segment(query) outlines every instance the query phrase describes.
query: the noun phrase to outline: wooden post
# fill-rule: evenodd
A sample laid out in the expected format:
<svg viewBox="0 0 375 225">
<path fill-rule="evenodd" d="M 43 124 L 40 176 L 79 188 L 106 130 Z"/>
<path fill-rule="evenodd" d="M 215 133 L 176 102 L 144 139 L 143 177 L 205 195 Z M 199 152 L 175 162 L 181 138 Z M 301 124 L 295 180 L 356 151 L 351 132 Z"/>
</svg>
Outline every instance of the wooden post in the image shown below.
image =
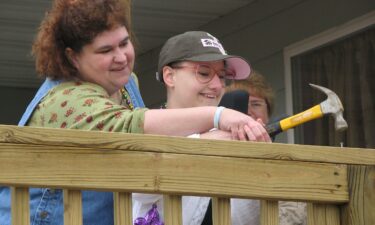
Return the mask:
<svg viewBox="0 0 375 225">
<path fill-rule="evenodd" d="M 341 209 L 341 213 L 342 225 L 374 225 L 375 223 L 375 166 L 364 166 L 352 165 L 348 167 L 348 185 L 350 198 L 349 199 L 349 203 L 344 205 Z"/>
<path fill-rule="evenodd" d="M 308 203 L 307 206 L 307 219 L 308 225 L 318 225 L 316 224 L 323 225 L 340 225 L 340 210 L 339 206 L 333 205 L 324 204 Z"/>
<path fill-rule="evenodd" d="M 64 225 L 81 225 L 83 224 L 82 215 L 82 198 L 81 191 L 79 190 L 68 190 L 64 189 L 63 191 L 64 207 Z"/>
<path fill-rule="evenodd" d="M 230 198 L 221 198 L 213 197 L 212 200 L 212 213 L 213 225 L 231 225 L 231 215 Z"/>
<path fill-rule="evenodd" d="M 29 189 L 27 188 L 15 187 L 11 187 L 11 208 L 12 224 L 15 225 L 21 224 L 24 225 L 29 225 L 30 223 L 30 219 L 29 198 Z"/>
<path fill-rule="evenodd" d="M 164 224 L 169 225 L 182 225 L 182 203 L 181 196 L 175 195 L 164 195 Z"/>
<path fill-rule="evenodd" d="M 115 225 L 131 225 L 133 224 L 132 213 L 132 195 L 131 193 L 121 192 L 114 192 L 114 221 Z"/>
<path fill-rule="evenodd" d="M 261 212 L 260 217 L 261 221 L 261 225 L 279 225 L 279 216 L 278 201 L 275 201 L 261 200 Z"/>
</svg>

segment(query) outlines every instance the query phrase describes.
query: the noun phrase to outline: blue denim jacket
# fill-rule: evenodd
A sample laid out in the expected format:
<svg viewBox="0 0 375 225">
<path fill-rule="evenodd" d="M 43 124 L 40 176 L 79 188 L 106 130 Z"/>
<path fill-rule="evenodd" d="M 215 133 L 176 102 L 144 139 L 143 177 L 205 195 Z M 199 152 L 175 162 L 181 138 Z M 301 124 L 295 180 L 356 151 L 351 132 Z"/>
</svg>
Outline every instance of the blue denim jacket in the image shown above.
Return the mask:
<svg viewBox="0 0 375 225">
<path fill-rule="evenodd" d="M 63 225 L 63 193 L 61 189 L 39 188 L 29 188 L 30 198 L 30 217 L 31 225 Z M 114 224 L 113 217 L 113 194 L 109 192 L 83 191 L 82 194 L 83 220 L 83 225 L 110 225 Z M 23 127 L 27 122 L 35 108 L 52 87 L 58 85 L 62 81 L 53 81 L 49 79 L 46 79 L 27 108 L 18 125 Z M 10 209 L 10 189 L 7 187 L 0 187 L 0 225 L 10 225 L 11 216 Z M 134 107 L 145 107 L 141 96 L 137 86 L 132 76 L 131 77 L 125 86 L 131 98 Z"/>
</svg>

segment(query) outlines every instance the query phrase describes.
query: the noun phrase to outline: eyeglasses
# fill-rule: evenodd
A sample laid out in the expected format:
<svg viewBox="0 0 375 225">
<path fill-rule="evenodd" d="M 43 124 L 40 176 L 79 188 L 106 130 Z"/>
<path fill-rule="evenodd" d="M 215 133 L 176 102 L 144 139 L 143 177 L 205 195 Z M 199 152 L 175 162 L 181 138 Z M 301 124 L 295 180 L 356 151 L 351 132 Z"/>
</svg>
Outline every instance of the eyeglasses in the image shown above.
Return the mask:
<svg viewBox="0 0 375 225">
<path fill-rule="evenodd" d="M 203 83 L 209 83 L 215 76 L 216 74 L 219 78 L 223 86 L 224 86 L 228 85 L 229 81 L 233 80 L 235 77 L 235 72 L 232 70 L 225 68 L 226 69 L 216 70 L 209 65 L 201 64 L 197 64 L 193 66 L 184 65 L 178 66 L 180 65 L 172 66 L 170 67 L 174 69 L 178 69 L 189 68 L 194 69 L 196 79 L 200 82 Z"/>
</svg>

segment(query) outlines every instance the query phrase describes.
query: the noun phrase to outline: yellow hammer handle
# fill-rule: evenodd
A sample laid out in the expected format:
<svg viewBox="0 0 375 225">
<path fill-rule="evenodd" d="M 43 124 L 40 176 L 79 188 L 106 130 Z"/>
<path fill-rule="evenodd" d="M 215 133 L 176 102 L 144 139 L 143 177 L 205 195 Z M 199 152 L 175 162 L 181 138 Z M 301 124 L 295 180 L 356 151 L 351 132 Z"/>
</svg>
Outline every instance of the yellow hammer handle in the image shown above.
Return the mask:
<svg viewBox="0 0 375 225">
<path fill-rule="evenodd" d="M 281 129 L 284 131 L 289 129 L 306 122 L 314 119 L 319 118 L 323 116 L 320 105 L 317 105 L 305 111 L 295 115 L 282 120 L 280 122 Z"/>
</svg>

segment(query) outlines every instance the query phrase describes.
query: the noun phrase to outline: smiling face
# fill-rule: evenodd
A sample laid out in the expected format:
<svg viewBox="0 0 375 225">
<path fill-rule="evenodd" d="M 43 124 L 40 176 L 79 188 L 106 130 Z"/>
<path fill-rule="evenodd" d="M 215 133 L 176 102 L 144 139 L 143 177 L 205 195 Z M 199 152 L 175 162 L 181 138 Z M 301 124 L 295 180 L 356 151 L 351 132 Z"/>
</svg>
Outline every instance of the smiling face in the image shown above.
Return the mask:
<svg viewBox="0 0 375 225">
<path fill-rule="evenodd" d="M 168 94 L 167 107 L 170 108 L 182 108 L 204 106 L 217 106 L 223 94 L 224 94 L 223 77 L 220 78 L 217 74 L 207 83 L 203 83 L 197 79 L 197 65 L 203 65 L 212 69 L 218 73 L 224 69 L 224 61 L 208 62 L 195 62 L 185 61 L 180 63 L 174 68 L 167 66 L 163 68 L 163 76 L 167 89 Z"/>
<path fill-rule="evenodd" d="M 120 26 L 108 31 L 105 31 L 96 36 L 90 44 L 85 45 L 79 53 L 75 53 L 72 49 L 68 48 L 66 52 L 72 62 L 79 72 L 78 76 L 81 80 L 91 82 L 101 86 L 111 95 L 124 86 L 128 81 L 133 68 L 135 55 L 133 46 L 129 38 L 128 30 L 124 26 Z"/>
</svg>

